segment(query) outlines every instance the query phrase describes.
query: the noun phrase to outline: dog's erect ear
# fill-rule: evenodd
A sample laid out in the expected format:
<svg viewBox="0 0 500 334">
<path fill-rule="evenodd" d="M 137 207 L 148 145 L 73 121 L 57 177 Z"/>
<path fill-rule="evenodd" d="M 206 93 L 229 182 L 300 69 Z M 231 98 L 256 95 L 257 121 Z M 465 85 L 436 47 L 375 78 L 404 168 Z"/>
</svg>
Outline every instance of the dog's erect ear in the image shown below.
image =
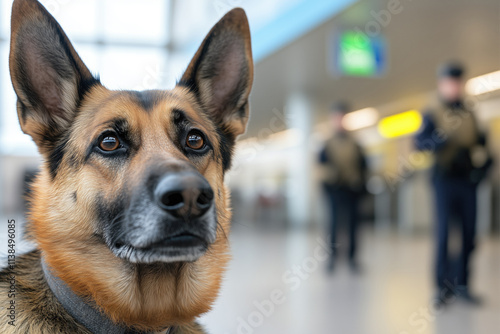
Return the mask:
<svg viewBox="0 0 500 334">
<path fill-rule="evenodd" d="M 253 64 L 251 48 L 250 32 L 247 18 L 243 9 L 237 8 L 227 13 L 211 30 L 201 45 L 181 79 L 179 85 L 187 86 L 194 91 L 203 109 L 220 125 L 225 127 L 234 136 L 242 134 L 245 130 L 248 119 L 248 100 L 253 80 Z"/>
<path fill-rule="evenodd" d="M 83 63 L 60 26 L 39 2 L 35 0 L 15 0 L 12 9 L 11 40 L 9 64 L 12 82 L 18 98 L 18 114 L 22 130 L 31 136 L 42 151 L 52 146 L 57 139 L 68 129 L 74 117 L 80 101 L 93 84 L 99 83 Z"/>
</svg>

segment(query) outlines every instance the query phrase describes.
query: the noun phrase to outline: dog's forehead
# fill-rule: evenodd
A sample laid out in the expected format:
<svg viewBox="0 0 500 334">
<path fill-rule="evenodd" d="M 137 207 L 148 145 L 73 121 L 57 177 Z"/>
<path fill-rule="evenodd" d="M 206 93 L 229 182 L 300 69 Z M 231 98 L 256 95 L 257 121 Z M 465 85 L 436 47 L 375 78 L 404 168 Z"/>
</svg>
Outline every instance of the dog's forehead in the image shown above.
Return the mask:
<svg viewBox="0 0 500 334">
<path fill-rule="evenodd" d="M 182 88 L 176 88 L 172 90 L 124 91 L 112 91 L 106 90 L 90 94 L 82 107 L 82 113 L 79 118 L 79 126 L 85 127 L 87 131 L 99 131 L 102 126 L 107 124 L 111 121 L 118 119 L 126 121 L 130 128 L 134 130 L 152 130 L 156 128 L 164 128 L 170 126 L 174 126 L 173 119 L 179 112 L 194 125 L 203 129 L 210 133 L 215 131 L 215 126 L 208 117 L 201 112 L 191 93 Z"/>
</svg>

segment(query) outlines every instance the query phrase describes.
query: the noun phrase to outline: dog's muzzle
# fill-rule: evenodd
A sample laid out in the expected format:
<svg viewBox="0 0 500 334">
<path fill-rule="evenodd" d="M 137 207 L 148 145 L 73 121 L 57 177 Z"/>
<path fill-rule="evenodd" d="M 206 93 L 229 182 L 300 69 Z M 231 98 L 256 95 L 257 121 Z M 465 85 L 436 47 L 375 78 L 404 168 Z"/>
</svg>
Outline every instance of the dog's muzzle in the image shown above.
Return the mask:
<svg viewBox="0 0 500 334">
<path fill-rule="evenodd" d="M 156 178 L 154 183 L 149 185 L 150 189 L 134 197 L 123 218 L 117 223 L 117 227 L 109 229 L 107 241 L 108 245 L 115 255 L 134 263 L 173 262 L 192 262 L 202 256 L 216 239 L 217 219 L 214 201 L 214 193 L 208 181 L 196 171 L 189 170 L 169 173 Z"/>
</svg>

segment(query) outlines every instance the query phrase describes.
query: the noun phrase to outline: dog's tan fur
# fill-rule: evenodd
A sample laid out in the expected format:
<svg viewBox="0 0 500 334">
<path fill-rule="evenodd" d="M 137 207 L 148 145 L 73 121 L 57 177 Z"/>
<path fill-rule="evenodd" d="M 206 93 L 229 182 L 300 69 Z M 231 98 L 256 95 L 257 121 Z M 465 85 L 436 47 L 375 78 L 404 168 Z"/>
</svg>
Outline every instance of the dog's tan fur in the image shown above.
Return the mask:
<svg viewBox="0 0 500 334">
<path fill-rule="evenodd" d="M 51 115 L 37 112 L 26 114 L 24 108 L 37 109 L 29 104 L 29 97 L 23 86 L 24 75 L 16 66 L 22 56 L 29 65 L 30 57 L 20 53 L 18 38 L 33 21 L 39 26 L 45 26 L 48 19 L 52 24 L 57 24 L 36 0 L 16 0 L 13 7 L 11 53 L 10 59 L 13 84 L 19 98 L 18 111 L 22 130 L 33 138 L 45 160 L 32 187 L 29 215 L 29 232 L 37 245 L 37 252 L 18 259 L 19 267 L 13 272 L 22 290 L 18 291 L 17 330 L 5 324 L 6 314 L 4 308 L 0 309 L 0 332 L 14 333 L 21 328 L 30 333 L 52 333 L 47 329 L 51 321 L 58 323 L 52 328 L 73 328 L 72 333 L 85 333 L 85 329 L 75 322 L 58 303 L 43 280 L 40 264 L 40 254 L 59 277 L 78 295 L 93 299 L 111 319 L 137 329 L 159 331 L 173 325 L 178 326 L 179 333 L 202 333 L 192 322 L 197 316 L 208 311 L 217 296 L 224 270 L 229 258 L 227 236 L 230 226 L 229 194 L 224 185 L 223 157 L 221 130 L 233 141 L 236 136 L 244 132 L 248 116 L 247 102 L 253 77 L 253 70 L 248 23 L 242 9 L 233 10 L 213 28 L 191 62 L 179 85 L 170 91 L 155 92 L 156 104 L 148 111 L 129 93 L 109 90 L 99 83 L 92 85 L 78 104 L 78 114 L 74 114 L 76 95 L 72 86 L 93 78 L 64 34 L 63 38 L 74 60 L 76 74 L 64 80 L 59 91 L 63 96 Z M 216 240 L 205 254 L 195 262 L 183 263 L 132 264 L 115 256 L 99 236 L 96 198 L 100 196 L 105 202 L 111 202 L 123 192 L 129 192 L 142 181 L 146 166 L 166 164 L 174 165 L 182 163 L 191 164 L 207 179 L 215 193 L 215 203 L 219 227 Z M 219 92 L 237 83 L 242 79 L 230 74 L 228 80 L 214 87 L 200 64 L 200 58 L 210 56 L 216 47 L 227 47 L 230 38 L 240 41 L 226 52 L 239 52 L 234 48 L 243 47 L 247 73 L 240 93 L 231 108 L 222 109 L 216 104 Z M 118 166 L 98 157 L 85 158 L 90 141 L 106 129 L 106 122 L 117 117 L 126 118 L 132 130 L 132 136 L 140 140 L 140 146 L 132 159 L 123 166 Z M 176 131 L 171 116 L 172 110 L 181 109 L 207 136 L 214 148 L 212 154 L 191 160 L 177 148 L 171 134 Z M 65 135 L 64 154 L 58 164 L 56 177 L 51 164 L 55 144 L 47 144 L 47 134 L 56 131 L 47 124 L 58 127 Z M 0 304 L 7 305 L 6 295 L 8 271 L 0 273 Z M 234 61 L 230 59 L 223 69 L 227 71 L 238 70 L 242 59 Z M 33 266 L 33 270 L 27 270 L 28 262 Z M 213 60 L 201 60 L 202 65 Z M 36 304 L 45 305 L 42 310 Z M 44 311 L 50 315 L 44 319 Z"/>
<path fill-rule="evenodd" d="M 217 295 L 223 270 L 228 259 L 227 251 L 228 245 L 223 232 L 229 230 L 229 214 L 226 201 L 227 193 L 224 187 L 222 171 L 217 162 L 208 158 L 197 162 L 199 171 L 205 176 L 214 189 L 220 189 L 216 204 L 221 227 L 216 243 L 211 246 L 211 251 L 195 263 L 160 270 L 131 266 L 114 256 L 100 239 L 94 237 L 94 226 L 85 222 L 94 221 L 93 199 L 99 194 L 111 199 L 121 191 L 127 191 L 125 180 L 132 186 L 136 182 L 140 182 L 144 167 L 151 161 L 160 162 L 171 159 L 186 159 L 169 144 L 168 132 L 163 131 L 169 126 L 166 111 L 180 106 L 202 125 L 206 121 L 191 108 L 193 101 L 185 88 L 177 88 L 166 96 L 166 100 L 146 118 L 134 103 L 121 95 L 100 87 L 89 96 L 99 96 L 99 101 L 108 100 L 104 106 L 89 99 L 88 105 L 82 106 L 82 116 L 77 119 L 74 125 L 79 136 L 71 139 L 68 147 L 75 152 L 85 150 L 77 145 L 103 130 L 99 125 L 103 121 L 125 113 L 133 128 L 142 129 L 142 147 L 127 167 L 118 172 L 101 161 L 96 161 L 86 165 L 77 171 L 60 170 L 58 179 L 53 182 L 45 167 L 33 186 L 33 204 L 30 216 L 33 226 L 33 234 L 49 265 L 57 271 L 58 276 L 80 295 L 90 295 L 113 319 L 137 326 L 160 327 L 166 323 L 187 322 L 197 315 L 207 311 Z M 96 118 L 88 111 L 99 107 L 100 117 Z M 176 291 L 174 295 L 167 297 L 157 291 Z M 79 200 L 75 203 L 70 195 L 76 190 Z M 206 134 L 215 133 L 214 129 L 207 129 Z M 70 211 L 74 218 L 67 217 Z"/>
</svg>

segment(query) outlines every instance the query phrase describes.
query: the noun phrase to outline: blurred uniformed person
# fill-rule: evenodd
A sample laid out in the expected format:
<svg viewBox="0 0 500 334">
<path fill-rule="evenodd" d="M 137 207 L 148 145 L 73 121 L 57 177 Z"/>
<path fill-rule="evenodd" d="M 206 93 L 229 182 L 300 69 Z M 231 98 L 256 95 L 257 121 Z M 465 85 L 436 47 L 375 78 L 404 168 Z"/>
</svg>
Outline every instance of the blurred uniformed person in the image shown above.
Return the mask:
<svg viewBox="0 0 500 334">
<path fill-rule="evenodd" d="M 342 125 L 342 118 L 349 111 L 349 106 L 343 102 L 338 102 L 332 106 L 331 114 L 332 134 L 325 144 L 320 154 L 319 161 L 323 166 L 324 174 L 323 185 L 331 212 L 330 232 L 332 251 L 328 267 L 329 272 L 333 271 L 337 252 L 336 242 L 339 225 L 343 222 L 347 223 L 349 238 L 349 249 L 348 254 L 350 267 L 354 271 L 360 270 L 356 261 L 358 219 L 358 202 L 365 188 L 366 161 L 361 148 Z"/>
<path fill-rule="evenodd" d="M 438 306 L 442 306 L 453 297 L 458 297 L 473 304 L 479 304 L 479 299 L 471 294 L 469 288 L 469 275 L 471 254 L 475 246 L 476 224 L 476 201 L 477 185 L 484 177 L 491 161 L 485 147 L 486 138 L 480 131 L 471 104 L 464 100 L 463 86 L 463 77 L 464 69 L 460 63 L 451 62 L 441 66 L 438 71 L 438 100 L 427 111 L 424 115 L 422 128 L 416 137 L 416 145 L 419 150 L 425 150 L 433 152 L 435 163 L 432 174 L 432 183 L 434 188 L 437 218 L 436 232 L 436 254 L 435 281 L 438 290 L 436 301 Z M 461 251 L 458 261 L 451 262 L 448 253 L 448 234 L 451 218 L 456 218 L 460 222 L 462 243 Z"/>
</svg>

